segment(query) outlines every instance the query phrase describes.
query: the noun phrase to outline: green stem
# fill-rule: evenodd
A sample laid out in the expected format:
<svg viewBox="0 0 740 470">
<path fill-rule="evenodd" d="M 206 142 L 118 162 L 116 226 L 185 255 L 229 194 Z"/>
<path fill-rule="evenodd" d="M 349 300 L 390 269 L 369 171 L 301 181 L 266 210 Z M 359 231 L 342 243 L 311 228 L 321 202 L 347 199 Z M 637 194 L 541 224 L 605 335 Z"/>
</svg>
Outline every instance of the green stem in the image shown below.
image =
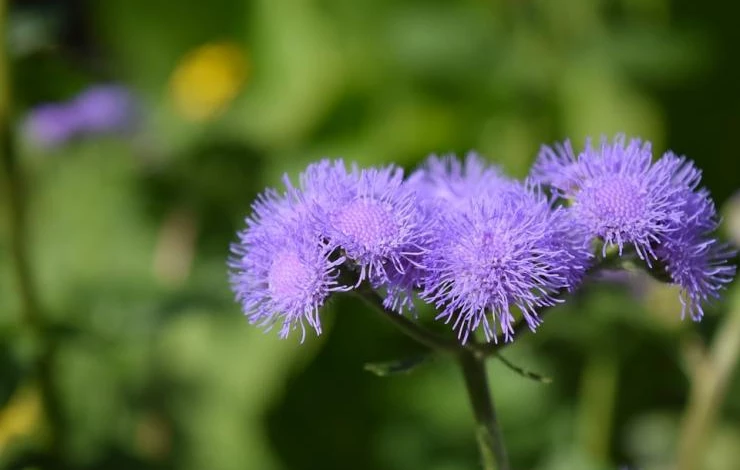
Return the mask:
<svg viewBox="0 0 740 470">
<path fill-rule="evenodd" d="M 508 459 L 489 388 L 485 365 L 485 361 L 488 357 L 496 355 L 509 344 L 505 340 L 504 335 L 498 335 L 493 342 L 479 344 L 474 339 L 462 345 L 457 339 L 437 334 L 425 328 L 392 310 L 385 307 L 382 299 L 368 284 L 364 283 L 352 291 L 370 306 L 415 341 L 437 352 L 447 353 L 454 355 L 462 368 L 468 393 L 476 420 L 478 442 L 485 470 L 510 470 Z M 587 271 L 587 277 L 591 276 L 604 266 L 608 266 L 611 256 L 602 259 Z M 521 318 L 514 326 L 514 335 L 519 335 L 528 328 L 527 322 Z M 351 270 L 345 272 L 349 286 L 356 280 L 348 274 Z M 540 308 L 538 313 L 541 317 L 549 308 Z M 565 289 L 556 294 L 556 298 L 568 293 Z"/>
<path fill-rule="evenodd" d="M 476 434 L 484 470 L 510 470 L 507 453 L 491 396 L 485 366 L 485 359 L 469 353 L 461 353 L 458 359 L 462 369 L 468 394 L 473 410 L 476 423 Z"/>
<path fill-rule="evenodd" d="M 502 349 L 510 344 L 504 340 L 503 335 L 499 336 L 495 342 L 482 344 L 471 341 L 463 345 L 457 339 L 437 334 L 425 328 L 383 305 L 383 299 L 371 288 L 363 283 L 359 288 L 350 292 L 357 295 L 367 304 L 407 335 L 419 343 L 438 352 L 447 353 L 456 355 L 466 351 L 481 359 L 496 355 Z M 515 335 L 520 333 L 528 328 L 526 322 L 520 321 L 515 326 Z"/>
<path fill-rule="evenodd" d="M 53 454 L 59 450 L 59 424 L 61 417 L 54 393 L 53 378 L 53 345 L 50 340 L 44 320 L 41 314 L 35 290 L 29 257 L 27 225 L 24 195 L 23 175 L 17 161 L 11 116 L 12 112 L 10 64 L 8 59 L 7 28 L 7 0 L 0 0 L 0 166 L 9 221 L 9 238 L 16 280 L 21 303 L 23 324 L 40 343 L 41 348 L 35 364 L 35 372 L 46 416 L 49 421 L 50 444 Z"/>
<path fill-rule="evenodd" d="M 435 351 L 452 354 L 456 357 L 462 369 L 466 386 L 476 422 L 476 433 L 484 470 L 510 470 L 502 436 L 497 420 L 489 388 L 485 365 L 485 359 L 508 344 L 501 339 L 499 343 L 492 347 L 471 341 L 464 345 L 456 339 L 439 335 L 424 328 L 403 316 L 385 307 L 379 295 L 368 286 L 363 285 L 355 291 L 364 301 L 408 336 L 423 345 Z"/>
<path fill-rule="evenodd" d="M 386 308 L 381 297 L 367 285 L 363 284 L 357 289 L 351 292 L 358 294 L 362 300 L 376 311 L 382 314 L 384 318 L 392 323 L 397 327 L 405 334 L 417 342 L 433 350 L 446 353 L 457 354 L 461 348 L 461 344 L 456 340 L 437 334 L 422 327 L 414 322 L 392 310 Z"/>
</svg>

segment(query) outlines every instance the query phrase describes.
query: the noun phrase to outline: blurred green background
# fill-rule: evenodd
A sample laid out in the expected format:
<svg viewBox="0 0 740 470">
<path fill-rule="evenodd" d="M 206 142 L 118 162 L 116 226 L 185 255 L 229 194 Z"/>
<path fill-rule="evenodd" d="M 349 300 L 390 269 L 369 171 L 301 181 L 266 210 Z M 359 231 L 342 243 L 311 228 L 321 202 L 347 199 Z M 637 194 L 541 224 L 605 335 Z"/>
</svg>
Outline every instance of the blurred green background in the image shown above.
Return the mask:
<svg viewBox="0 0 740 470">
<path fill-rule="evenodd" d="M 297 337 L 282 341 L 247 324 L 227 287 L 227 250 L 258 192 L 322 156 L 339 156 L 365 164 L 398 163 L 410 169 L 429 154 L 477 150 L 515 176 L 524 176 L 542 143 L 625 132 L 652 140 L 658 153 L 670 148 L 695 160 L 720 207 L 739 185 L 740 81 L 738 6 L 677 0 L 219 0 L 186 2 L 171 0 L 11 1 L 3 33 L 8 38 L 19 161 L 26 178 L 30 258 L 41 309 L 53 331 L 52 380 L 61 411 L 61 451 L 51 459 L 61 469 L 458 470 L 478 468 L 473 422 L 460 374 L 451 362 L 440 359 L 407 375 L 380 379 L 363 370 L 363 364 L 418 353 L 417 346 L 350 299 L 338 298 L 322 313 L 326 334 L 299 344 Z M 550 386 L 528 380 L 493 362 L 490 367 L 492 385 L 514 469 L 673 469 L 684 417 L 698 381 L 693 365 L 733 315 L 740 316 L 740 298 L 711 306 L 703 323 L 680 322 L 677 292 L 640 278 L 624 286 L 595 285 L 549 316 L 537 334 L 520 337 L 505 355 L 516 364 L 554 378 Z M 6 200 L 0 202 L 0 464 L 8 468 L 42 468 L 32 457 L 49 432 L 40 415 L 38 382 L 32 379 L 32 363 L 40 345 L 20 326 L 22 307 L 12 265 Z M 39 104 L 65 101 L 98 82 L 128 86 L 138 101 L 135 129 L 123 135 L 90 135 L 53 146 L 41 146 L 23 130 L 24 117 Z M 705 431 L 699 470 L 740 470 L 740 373 L 730 373 L 714 419 Z"/>
</svg>

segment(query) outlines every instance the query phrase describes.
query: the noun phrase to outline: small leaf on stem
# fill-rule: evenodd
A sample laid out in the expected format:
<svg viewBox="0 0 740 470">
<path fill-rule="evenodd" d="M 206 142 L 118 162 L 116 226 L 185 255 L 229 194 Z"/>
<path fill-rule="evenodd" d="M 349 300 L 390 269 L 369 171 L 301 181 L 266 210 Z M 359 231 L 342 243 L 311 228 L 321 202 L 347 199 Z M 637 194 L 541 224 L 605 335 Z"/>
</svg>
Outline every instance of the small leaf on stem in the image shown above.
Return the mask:
<svg viewBox="0 0 740 470">
<path fill-rule="evenodd" d="M 500 354 L 496 354 L 496 358 L 500 360 L 503 364 L 511 370 L 518 374 L 522 376 L 539 382 L 548 384 L 552 382 L 552 378 L 538 374 L 522 368 L 512 363 L 506 359 Z"/>
<path fill-rule="evenodd" d="M 365 364 L 364 369 L 378 376 L 383 377 L 408 373 L 415 369 L 419 366 L 431 360 L 431 354 L 421 354 L 406 358 L 384 362 L 374 362 Z"/>
</svg>

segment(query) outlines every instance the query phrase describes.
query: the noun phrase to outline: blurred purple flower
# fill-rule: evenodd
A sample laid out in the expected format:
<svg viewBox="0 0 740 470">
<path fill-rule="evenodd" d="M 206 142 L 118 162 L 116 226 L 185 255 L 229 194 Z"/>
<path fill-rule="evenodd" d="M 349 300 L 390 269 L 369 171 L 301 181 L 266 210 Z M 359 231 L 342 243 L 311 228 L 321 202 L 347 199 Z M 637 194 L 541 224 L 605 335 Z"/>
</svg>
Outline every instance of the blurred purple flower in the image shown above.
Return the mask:
<svg viewBox="0 0 740 470">
<path fill-rule="evenodd" d="M 72 139 L 88 135 L 111 134 L 123 134 L 134 130 L 138 116 L 138 106 L 134 95 L 125 87 L 118 85 L 98 85 L 89 88 L 67 102 L 40 105 L 29 112 L 23 126 L 25 134 L 30 141 L 43 148 L 51 148 L 63 145 Z"/>
<path fill-rule="evenodd" d="M 85 90 L 69 103 L 70 111 L 75 114 L 79 132 L 92 134 L 109 133 L 123 133 L 131 130 L 135 123 L 137 112 L 136 102 L 130 90 L 121 85 L 95 85 Z"/>
<path fill-rule="evenodd" d="M 26 116 L 22 126 L 23 132 L 29 140 L 40 147 L 47 148 L 52 148 L 62 145 L 71 139 L 77 131 L 77 123 L 75 113 L 71 113 L 68 107 L 62 104 L 45 104 L 32 109 Z"/>
</svg>

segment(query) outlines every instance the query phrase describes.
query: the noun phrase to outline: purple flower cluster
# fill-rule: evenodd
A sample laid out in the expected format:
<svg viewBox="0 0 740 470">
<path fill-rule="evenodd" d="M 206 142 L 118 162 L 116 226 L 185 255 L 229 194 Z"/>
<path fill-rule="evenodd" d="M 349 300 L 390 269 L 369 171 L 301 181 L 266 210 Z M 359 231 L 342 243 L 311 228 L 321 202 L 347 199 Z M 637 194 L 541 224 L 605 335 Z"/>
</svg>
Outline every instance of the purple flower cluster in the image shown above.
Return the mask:
<svg viewBox="0 0 740 470">
<path fill-rule="evenodd" d="M 514 317 L 509 308 L 515 305 L 532 330 L 541 322 L 535 309 L 556 304 L 558 293 L 572 289 L 579 284 L 590 263 L 591 254 L 584 234 L 562 208 L 557 207 L 535 186 L 506 178 L 497 168 L 488 166 L 476 154 L 469 154 L 462 164 L 452 156 L 442 159 L 431 157 L 425 166 L 410 177 L 409 184 L 415 187 L 420 204 L 431 216 L 429 222 L 434 229 L 428 245 L 428 253 L 424 260 L 424 272 L 420 297 L 440 309 L 437 318 L 452 323 L 463 343 L 471 332 L 481 328 L 487 340 L 495 342 L 499 329 L 507 340 L 512 340 Z"/>
<path fill-rule="evenodd" d="M 137 113 L 137 105 L 131 92 L 124 87 L 117 85 L 96 85 L 85 90 L 68 102 L 41 105 L 30 111 L 24 121 L 24 132 L 32 142 L 41 147 L 48 148 L 57 147 L 77 137 L 94 134 L 120 134 L 130 131 L 134 125 Z"/>
<path fill-rule="evenodd" d="M 373 288 L 382 294 L 386 307 L 399 313 L 412 309 L 415 298 L 432 305 L 438 312 L 436 319 L 450 324 L 463 344 L 477 331 L 489 341 L 513 340 L 515 323 L 522 322 L 534 330 L 541 322 L 538 310 L 560 303 L 563 294 L 580 287 L 586 274 L 607 252 L 622 256 L 637 255 L 651 270 L 660 270 L 683 289 L 682 301 L 693 318 L 701 317 L 702 304 L 714 297 L 735 274 L 727 259 L 733 254 L 710 236 L 718 221 L 707 191 L 698 187 L 700 174 L 690 162 L 668 153 L 653 164 L 649 144 L 617 137 L 612 143 L 605 141 L 576 155 L 569 143 L 551 149 L 544 146 L 528 181 L 513 180 L 472 152 L 463 159 L 431 156 L 423 166 L 408 176 L 397 166 L 362 168 L 336 160 L 323 160 L 309 166 L 294 185 L 286 176 L 283 191 L 266 190 L 256 202 L 237 243 L 232 246 L 229 264 L 232 287 L 250 322 L 269 328 L 278 323 L 281 338 L 298 328 L 304 338 L 307 325 L 321 334 L 320 310 L 334 292 Z M 594 254 L 595 239 L 603 243 Z"/>
<path fill-rule="evenodd" d="M 719 223 L 716 210 L 707 190 L 699 187 L 701 174 L 692 162 L 669 151 L 654 162 L 650 143 L 635 139 L 627 141 L 622 134 L 610 141 L 603 137 L 598 146 L 587 140 L 584 150 L 576 155 L 570 143 L 558 144 L 554 149 L 544 146 L 532 170 L 532 179 L 551 188 L 555 194 L 568 202 L 571 215 L 591 236 L 602 242 L 602 255 L 614 246 L 621 257 L 628 247 L 654 272 L 667 274 L 671 282 L 681 287 L 682 316 L 688 313 L 695 321 L 703 316 L 703 304 L 717 297 L 721 288 L 732 280 L 736 268 L 728 263 L 735 253 L 717 241 L 713 234 Z"/>
</svg>

